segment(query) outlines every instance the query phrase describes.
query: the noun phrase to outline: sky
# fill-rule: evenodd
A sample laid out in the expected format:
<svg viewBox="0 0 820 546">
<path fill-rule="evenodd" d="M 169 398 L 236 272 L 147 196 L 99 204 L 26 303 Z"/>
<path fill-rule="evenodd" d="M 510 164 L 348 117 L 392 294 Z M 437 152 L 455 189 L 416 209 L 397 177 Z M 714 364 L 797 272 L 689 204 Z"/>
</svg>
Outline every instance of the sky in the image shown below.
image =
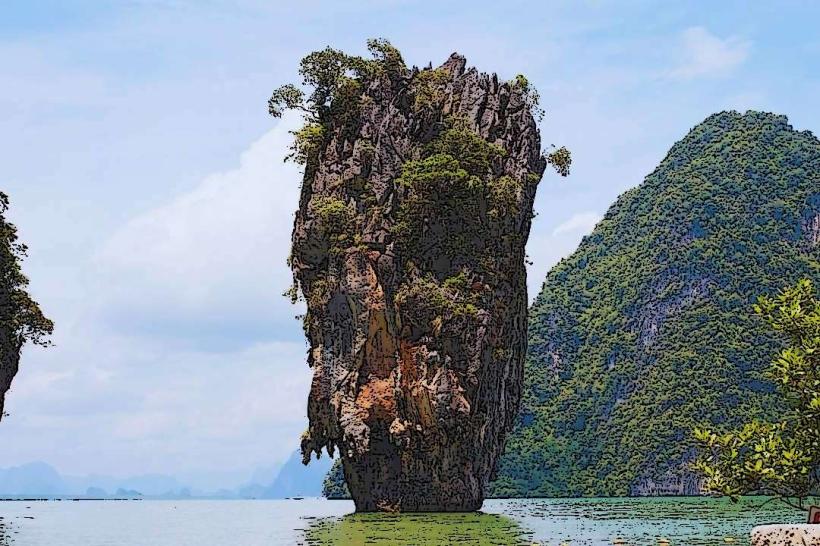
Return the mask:
<svg viewBox="0 0 820 546">
<path fill-rule="evenodd" d="M 42 460 L 66 474 L 171 474 L 200 487 L 234 486 L 256 468 L 280 465 L 296 447 L 306 424 L 306 399 L 310 377 L 298 309 L 281 296 L 290 283 L 286 259 L 301 175 L 297 167 L 283 162 L 291 131 L 301 122 L 294 114 L 277 121 L 267 116 L 266 101 L 275 86 L 298 80 L 298 61 L 304 54 L 327 45 L 362 54 L 368 37 L 388 37 L 411 65 L 441 64 L 454 50 L 466 55 L 469 64 L 509 79 L 522 72 L 539 91 L 546 116 L 541 123 L 543 144 L 567 145 L 573 155 L 572 175 L 565 179 L 549 173 L 539 187 L 536 218 L 528 246 L 530 297 L 536 294 L 548 269 L 577 246 L 619 194 L 640 183 L 678 139 L 707 116 L 723 109 L 756 109 L 786 114 L 797 129 L 820 130 L 820 35 L 816 33 L 820 4 L 809 2 L 690 2 L 598 1 L 534 2 L 371 0 L 279 2 L 255 0 L 6 0 L 0 8 L 0 189 L 11 197 L 11 217 L 31 251 L 24 267 L 34 296 L 56 324 L 53 348 L 26 348 L 0 424 L 0 467 Z"/>
</svg>

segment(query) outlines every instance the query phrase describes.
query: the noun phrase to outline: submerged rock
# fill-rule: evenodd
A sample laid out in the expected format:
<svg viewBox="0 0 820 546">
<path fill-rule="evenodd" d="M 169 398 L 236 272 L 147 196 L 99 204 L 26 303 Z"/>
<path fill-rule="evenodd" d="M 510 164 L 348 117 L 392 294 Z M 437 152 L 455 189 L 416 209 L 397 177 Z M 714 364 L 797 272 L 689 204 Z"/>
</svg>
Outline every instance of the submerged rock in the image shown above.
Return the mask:
<svg viewBox="0 0 820 546">
<path fill-rule="evenodd" d="M 317 122 L 298 132 L 294 151 L 305 162 L 305 175 L 293 233 L 291 264 L 296 284 L 308 303 L 303 326 L 310 344 L 309 361 L 314 373 L 308 404 L 309 428 L 301 441 L 305 463 L 313 452 L 340 450 L 346 481 L 358 511 L 458 511 L 479 509 L 483 494 L 517 413 L 521 390 L 527 319 L 525 252 L 536 189 L 548 161 L 565 173 L 569 160 L 564 149 L 544 158 L 533 114 L 538 99 L 522 76 L 510 83 L 466 67 L 466 59 L 454 53 L 439 69 L 406 69 L 400 56 L 388 43 L 386 53 L 356 71 L 360 76 L 335 82 L 334 98 L 318 109 Z"/>
</svg>

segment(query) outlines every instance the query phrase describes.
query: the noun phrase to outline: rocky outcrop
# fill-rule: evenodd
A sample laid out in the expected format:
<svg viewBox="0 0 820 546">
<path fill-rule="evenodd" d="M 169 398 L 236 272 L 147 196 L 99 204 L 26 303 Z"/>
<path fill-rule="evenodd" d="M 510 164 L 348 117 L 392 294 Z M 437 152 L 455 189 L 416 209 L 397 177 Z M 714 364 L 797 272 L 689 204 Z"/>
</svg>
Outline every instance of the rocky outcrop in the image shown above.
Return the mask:
<svg viewBox="0 0 820 546">
<path fill-rule="evenodd" d="M 508 83 L 466 67 L 465 59 L 455 53 L 439 69 L 397 69 L 357 83 L 352 109 L 331 111 L 320 129 L 323 138 L 307 164 L 293 235 L 291 263 L 296 284 L 308 303 L 304 326 L 310 347 L 308 359 L 314 373 L 308 404 L 309 427 L 301 443 L 306 462 L 313 452 L 340 450 L 346 480 L 358 511 L 457 511 L 477 509 L 518 410 L 527 330 L 525 251 L 536 188 L 548 161 L 541 153 L 540 138 L 532 113 L 533 96 L 524 79 Z"/>
<path fill-rule="evenodd" d="M 793 524 L 791 525 L 764 525 L 753 528 L 751 532 L 751 546 L 820 546 L 820 525 L 815 524 L 811 525 L 806 524 L 800 525 Z"/>
<path fill-rule="evenodd" d="M 7 195 L 0 191 L 0 419 L 4 416 L 5 396 L 18 369 L 21 349 L 26 342 L 45 347 L 49 345 L 48 337 L 53 329 L 53 323 L 44 316 L 38 305 L 27 292 L 28 279 L 21 270 L 21 261 L 25 257 L 27 249 L 18 239 L 16 227 L 5 219 L 9 204 Z"/>
<path fill-rule="evenodd" d="M 807 217 L 804 221 L 803 228 L 804 236 L 808 247 L 812 249 L 820 245 L 820 212 L 815 212 Z"/>
</svg>

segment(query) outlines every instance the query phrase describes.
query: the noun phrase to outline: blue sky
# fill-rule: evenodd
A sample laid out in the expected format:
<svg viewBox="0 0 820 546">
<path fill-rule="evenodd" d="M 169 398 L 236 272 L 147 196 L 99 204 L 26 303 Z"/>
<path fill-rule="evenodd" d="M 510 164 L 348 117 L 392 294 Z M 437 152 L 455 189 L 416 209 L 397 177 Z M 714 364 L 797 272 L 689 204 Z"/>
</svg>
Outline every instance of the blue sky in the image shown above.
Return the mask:
<svg viewBox="0 0 820 546">
<path fill-rule="evenodd" d="M 816 30 L 820 5 L 809 2 L 421 2 L 401 0 L 271 2 L 255 1 L 124 0 L 119 2 L 11 0 L 0 7 L 0 120 L 0 186 L 12 199 L 12 217 L 32 251 L 26 265 L 34 293 L 57 324 L 53 349 L 27 349 L 7 404 L 11 416 L 0 425 L 0 466 L 44 459 L 66 473 L 101 472 L 120 475 L 162 471 L 210 484 L 232 485 L 256 467 L 278 464 L 296 447 L 305 423 L 305 400 L 309 378 L 300 326 L 292 317 L 299 312 L 279 296 L 289 283 L 285 260 L 299 181 L 299 171 L 282 161 L 294 115 L 277 122 L 266 115 L 266 101 L 273 87 L 297 79 L 298 60 L 307 52 L 330 45 L 361 54 L 367 37 L 386 37 L 400 48 L 411 65 L 441 64 L 453 50 L 466 55 L 470 64 L 508 79 L 523 72 L 540 91 L 547 115 L 542 123 L 542 139 L 573 150 L 573 174 L 567 179 L 547 175 L 538 191 L 537 216 L 529 246 L 531 294 L 550 266 L 574 248 L 618 194 L 639 183 L 687 130 L 715 111 L 754 108 L 786 114 L 798 129 L 820 129 L 820 42 Z"/>
</svg>

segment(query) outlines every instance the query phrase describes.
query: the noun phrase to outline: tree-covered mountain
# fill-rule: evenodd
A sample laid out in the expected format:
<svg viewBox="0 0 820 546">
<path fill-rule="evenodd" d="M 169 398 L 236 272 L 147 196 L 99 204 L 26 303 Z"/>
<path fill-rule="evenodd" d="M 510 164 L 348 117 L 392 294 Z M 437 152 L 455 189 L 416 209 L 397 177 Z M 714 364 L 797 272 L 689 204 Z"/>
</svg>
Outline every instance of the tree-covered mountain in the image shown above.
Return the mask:
<svg viewBox="0 0 820 546">
<path fill-rule="evenodd" d="M 770 294 L 806 276 L 820 282 L 820 141 L 808 131 L 794 131 L 785 117 L 756 112 L 723 112 L 709 117 L 673 147 L 658 167 L 637 187 L 622 194 L 577 250 L 552 269 L 530 311 L 524 394 L 518 425 L 510 438 L 490 495 L 611 495 L 697 492 L 697 482 L 686 467 L 693 454 L 692 426 L 729 426 L 777 411 L 779 401 L 771 384 L 760 374 L 777 351 L 780 342 L 750 310 L 758 294 Z"/>
</svg>

